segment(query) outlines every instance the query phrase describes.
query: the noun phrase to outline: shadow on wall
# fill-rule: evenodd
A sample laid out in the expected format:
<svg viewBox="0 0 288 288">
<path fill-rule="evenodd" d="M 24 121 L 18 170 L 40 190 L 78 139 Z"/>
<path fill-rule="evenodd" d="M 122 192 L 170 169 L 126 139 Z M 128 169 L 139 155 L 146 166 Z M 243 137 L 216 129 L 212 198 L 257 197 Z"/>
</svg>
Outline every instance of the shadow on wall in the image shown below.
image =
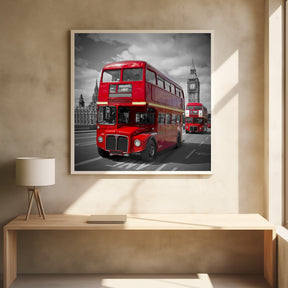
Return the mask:
<svg viewBox="0 0 288 288">
<path fill-rule="evenodd" d="M 147 181 L 154 179 L 178 179 L 193 179 L 197 180 L 210 178 L 212 176 L 206 175 L 180 176 L 176 175 L 172 176 L 158 175 L 153 175 L 148 178 L 144 175 L 140 176 L 118 175 L 101 175 L 101 179 L 93 180 L 91 186 L 85 190 L 81 189 L 82 192 L 77 199 L 68 206 L 64 213 L 74 214 L 77 211 L 85 211 L 89 214 L 95 214 L 95 211 L 101 211 L 101 205 L 105 207 L 105 198 L 115 199 L 114 204 L 110 205 L 110 209 L 105 213 L 116 213 L 120 211 L 128 212 L 132 213 L 144 207 L 143 203 L 149 201 L 149 197 L 145 198 L 141 193 L 141 186 Z M 234 179 L 235 189 L 239 186 L 239 174 L 240 167 L 237 166 L 238 161 L 240 161 L 239 152 L 241 146 L 238 125 L 241 126 L 242 119 L 239 118 L 239 114 L 237 110 L 239 106 L 239 79 L 240 69 L 239 65 L 240 59 L 240 54 L 238 49 L 228 55 L 223 63 L 219 63 L 215 70 L 212 81 L 216 83 L 212 86 L 218 89 L 214 94 L 222 96 L 218 99 L 214 100 L 214 108 L 212 111 L 212 118 L 220 119 L 225 118 L 220 122 L 228 124 L 224 127 L 220 127 L 214 120 L 213 125 L 213 131 L 214 135 L 223 135 L 227 143 L 235 143 L 232 151 L 233 155 L 227 156 L 236 159 L 234 167 L 221 167 L 228 178 Z M 128 191 L 117 198 L 114 193 L 123 182 L 123 187 L 128 184 L 125 184 L 126 180 L 134 180 L 133 184 L 126 188 Z M 111 191 L 104 188 L 101 182 L 108 179 L 118 179 L 111 184 Z M 91 206 L 91 201 L 97 192 L 102 204 L 95 201 L 94 211 L 88 211 Z M 219 155 L 215 154 L 211 161 L 217 161 L 221 163 L 223 155 Z M 249 113 L 253 112 L 254 106 L 252 105 L 246 109 Z M 94 179 L 96 176 L 80 176 L 86 179 Z M 101 197 L 102 189 L 106 197 Z M 250 168 L 244 170 L 251 174 Z M 142 205 L 137 206 L 137 200 Z M 239 210 L 241 210 L 241 205 L 239 201 Z M 229 77 L 226 75 L 229 70 Z M 147 195 L 149 195 L 149 191 L 146 191 Z M 227 113 L 229 121 L 227 121 Z M 253 156 L 250 160 L 253 161 Z"/>
<path fill-rule="evenodd" d="M 248 195 L 241 188 L 241 183 L 245 182 L 247 175 L 251 175 L 256 170 L 254 166 L 247 165 L 247 157 L 251 163 L 259 164 L 260 160 L 254 161 L 252 152 L 262 148 L 262 141 L 255 141 L 254 134 L 245 132 L 245 126 L 254 123 L 255 127 L 259 129 L 259 123 L 263 123 L 263 118 L 254 120 L 255 99 L 251 100 L 247 99 L 249 97 L 239 97 L 242 90 L 244 96 L 246 91 L 244 87 L 239 92 L 239 81 L 244 82 L 251 86 L 246 89 L 253 89 L 252 86 L 256 84 L 251 80 L 249 76 L 242 76 L 241 69 L 247 72 L 247 66 L 241 67 L 240 63 L 244 63 L 246 55 L 241 56 L 241 47 L 231 52 L 224 49 L 226 57 L 223 57 L 223 50 L 217 51 L 222 48 L 215 36 L 216 48 L 214 58 L 215 66 L 213 79 L 214 83 L 211 89 L 217 89 L 213 96 L 220 95 L 217 99 L 212 99 L 214 106 L 212 113 L 214 135 L 222 135 L 229 138 L 228 143 L 234 143 L 233 153 L 232 157 L 239 163 L 239 167 L 223 167 L 223 173 L 227 173 L 227 177 L 232 177 L 238 185 L 239 201 L 239 211 L 246 210 L 241 208 L 245 201 L 244 207 L 248 207 L 246 202 Z M 195 175 L 191 176 L 176 176 L 155 175 L 151 176 L 105 175 L 98 176 L 92 175 L 77 175 L 69 176 L 65 171 L 69 170 L 69 157 L 62 159 L 56 158 L 56 171 L 64 171 L 63 174 L 56 172 L 56 179 L 57 191 L 51 187 L 45 187 L 41 188 L 42 196 L 45 208 L 47 213 L 68 213 L 77 211 L 76 207 L 86 207 L 84 211 L 88 214 L 99 212 L 101 213 L 108 212 L 103 209 L 106 205 L 97 200 L 105 194 L 105 198 L 115 199 L 113 204 L 110 203 L 109 213 L 115 213 L 123 211 L 132 213 L 138 210 L 136 194 L 143 183 L 152 179 L 167 179 L 171 180 L 176 179 L 193 179 L 197 180 L 211 177 Z M 7 190 L 24 191 L 24 187 L 12 188 L 15 184 L 14 177 L 15 173 L 14 169 L 15 161 L 13 160 L 0 168 L 6 177 L 2 176 Z M 9 193 L 5 194 L 5 187 L 4 187 L 2 196 L 6 203 L 11 199 L 11 204 L 16 206 L 11 209 L 11 205 L 2 208 L 9 207 L 9 211 L 5 215 L 9 215 L 13 208 L 13 217 L 17 214 L 23 213 L 26 206 L 21 199 L 21 203 L 18 195 Z M 135 182 L 126 189 L 129 191 L 117 198 L 114 193 L 121 184 L 125 185 L 125 180 L 132 180 Z M 218 155 L 216 151 L 212 157 L 212 161 L 222 162 L 222 155 Z M 108 192 L 104 184 L 105 180 L 118 180 L 113 182 L 109 181 L 111 188 Z M 259 86 L 263 85 L 263 81 L 259 80 L 263 75 L 257 75 L 254 79 L 258 79 Z M 227 127 L 221 127 L 216 123 L 217 119 L 222 123 L 226 123 Z M 49 150 L 55 149 L 55 143 L 51 143 Z M 263 179 L 263 171 L 259 170 L 260 179 Z M 259 131 L 258 139 L 262 137 L 263 131 Z M 66 183 L 69 183 L 70 191 L 67 191 Z M 53 208 L 49 210 L 49 203 L 53 203 Z M 220 62 L 218 53 L 222 55 L 222 62 Z M 262 192 L 263 187 L 255 187 Z M 259 105 L 259 110 L 263 109 L 263 105 Z M 258 200 L 261 195 L 259 191 L 259 197 L 253 197 Z M 249 139 L 249 145 L 247 146 L 247 136 Z M 259 64 L 257 61 L 250 66 Z M 255 208 L 255 202 L 250 206 Z M 230 72 L 228 80 L 227 70 Z M 257 116 L 262 114 L 258 110 Z M 67 139 L 68 147 L 70 139 Z M 61 166 L 64 162 L 67 166 Z M 80 176 L 82 181 L 78 182 Z M 91 207 L 88 212 L 87 207 Z M 5 222 L 10 219 L 4 219 Z M 261 99 L 257 99 L 261 103 Z"/>
<path fill-rule="evenodd" d="M 219 23 L 223 20 L 215 13 L 213 3 L 200 9 L 202 14 L 209 15 L 212 24 L 204 27 L 210 28 L 215 26 L 214 45 L 214 54 L 212 58 L 214 65 L 214 74 L 212 86 L 214 108 L 212 112 L 213 125 L 212 144 L 212 161 L 220 164 L 223 157 L 213 148 L 214 144 L 222 139 L 225 146 L 225 137 L 229 137 L 229 143 L 233 143 L 233 154 L 224 157 L 234 157 L 238 165 L 231 167 L 222 167 L 217 164 L 217 174 L 231 176 L 236 183 L 235 188 L 239 195 L 238 208 L 240 212 L 247 211 L 247 199 L 250 199 L 250 192 L 252 188 L 247 190 L 247 177 L 252 174 L 260 177 L 255 188 L 258 196 L 252 199 L 251 207 L 255 208 L 255 201 L 261 199 L 262 188 L 263 171 L 258 166 L 257 170 L 253 162 L 260 164 L 261 160 L 254 161 L 254 151 L 263 151 L 262 141 L 255 141 L 255 136 L 262 139 L 263 131 L 263 115 L 261 111 L 263 107 L 263 100 L 257 98 L 258 106 L 250 92 L 246 95 L 247 91 L 255 90 L 257 95 L 261 94 L 259 90 L 263 85 L 263 72 L 256 75 L 247 74 L 248 69 L 262 64 L 263 56 L 261 51 L 255 51 L 255 43 L 263 42 L 263 30 L 255 35 L 246 31 L 242 24 L 243 20 L 238 10 L 234 6 L 222 1 L 221 9 L 227 20 L 232 22 L 234 28 L 241 27 L 236 39 L 234 30 Z M 85 194 L 90 193 L 95 201 L 104 195 L 109 194 L 115 201 L 110 207 L 122 210 L 120 202 L 128 202 L 130 197 L 134 197 L 128 205 L 123 206 L 123 210 L 133 212 L 135 207 L 135 195 L 143 183 L 152 179 L 184 180 L 189 179 L 197 180 L 208 178 L 204 176 L 129 176 L 125 175 L 113 176 L 106 175 L 100 176 L 69 175 L 69 155 L 67 155 L 67 148 L 70 144 L 68 139 L 69 123 L 69 107 L 70 97 L 69 93 L 70 87 L 69 72 L 66 68 L 66 85 L 63 85 L 67 98 L 59 104 L 54 106 L 65 109 L 66 130 L 61 139 L 61 149 L 55 141 L 49 141 L 49 151 L 57 151 L 56 160 L 56 183 L 57 189 L 50 187 L 43 187 L 42 198 L 48 213 L 64 213 L 80 199 L 85 198 Z M 7 177 L 2 176 L 4 188 L 3 202 L 10 198 L 12 203 L 19 208 L 4 214 L 13 217 L 19 213 L 23 213 L 26 207 L 17 195 L 6 195 L 4 191 L 20 191 L 20 187 L 15 189 L 12 174 L 6 174 Z M 135 181 L 128 188 L 126 193 L 118 198 L 111 192 L 103 188 L 105 180 L 118 180 L 116 181 L 107 181 L 113 189 L 117 189 L 118 183 L 123 183 L 127 180 Z M 254 26 L 263 27 L 264 12 L 262 7 L 247 17 Z M 70 60 L 68 50 L 70 52 L 69 31 L 62 40 L 66 46 L 66 50 L 60 56 L 66 57 L 64 67 L 69 67 Z M 256 6 L 244 1 L 240 6 L 246 9 L 255 9 Z M 59 139 L 59 132 L 51 131 L 50 139 Z M 255 133 L 245 131 L 246 125 L 255 127 Z M 41 139 L 39 147 L 47 145 L 47 139 Z M 96 203 L 94 210 L 103 211 L 103 207 Z M 43 50 L 44 55 L 50 55 L 48 46 Z M 255 109 L 257 109 L 256 117 L 260 115 L 260 119 L 254 119 Z M 66 141 L 67 147 L 63 148 L 63 136 Z M 247 34 L 258 39 L 246 39 Z M 247 57 L 254 60 L 250 63 L 246 63 Z M 226 127 L 220 127 L 218 123 L 225 123 Z M 255 82 L 259 83 L 259 87 L 253 88 Z M 260 20 L 254 20 L 256 12 Z M 29 110 L 33 119 L 35 112 Z M 244 11 L 244 16 L 249 14 L 250 12 Z M 35 97 L 35 105 L 39 105 Z M 59 152 L 64 155 L 59 157 Z M 258 211 L 263 211 L 261 206 Z M 55 112 L 50 110 L 51 115 Z M 86 202 L 90 201 L 88 196 Z M 256 29 L 251 26 L 249 29 Z M 31 50 L 27 50 L 28 55 Z M 246 183 L 244 188 L 242 183 Z M 249 165 L 246 163 L 248 158 Z M 39 9 L 43 9 L 42 5 Z"/>
<path fill-rule="evenodd" d="M 2 229 L 4 225 L 18 214 L 23 213 L 24 201 L 19 200 L 21 196 L 18 189 L 13 189 L 15 185 L 15 180 L 13 177 L 15 174 L 15 162 L 11 161 L 1 161 L 0 164 L 0 223 L 1 231 L 0 236 L 1 234 L 0 241 L 0 247 L 3 248 L 4 243 L 3 242 L 3 229 Z M 2 274 L 2 270 L 1 268 L 3 264 L 3 249 L 1 249 L 0 252 L 0 287 L 3 287 Z"/>
<path fill-rule="evenodd" d="M 210 179 L 210 176 L 173 176 L 155 175 L 151 176 L 105 175 L 69 175 L 69 151 L 70 141 L 68 133 L 70 119 L 69 115 L 70 91 L 69 67 L 70 63 L 69 54 L 70 49 L 69 32 L 64 34 L 63 30 L 78 26 L 82 30 L 92 25 L 82 4 L 83 13 L 69 14 L 64 6 L 59 9 L 61 15 L 57 14 L 57 5 L 55 1 L 55 18 L 59 17 L 62 22 L 59 30 L 57 21 L 44 21 L 47 14 L 43 13 L 47 6 L 40 4 L 37 8 L 29 6 L 29 16 L 13 26 L 23 25 L 21 38 L 18 30 L 9 29 L 9 49 L 16 49 L 17 53 L 8 55 L 9 60 L 15 57 L 18 69 L 8 69 L 6 74 L 14 86 L 16 81 L 18 91 L 23 91 L 23 95 L 29 95 L 29 103 L 24 102 L 10 86 L 4 87 L 3 78 L 1 83 L 7 96 L 3 101 L 11 109 L 26 104 L 30 107 L 18 111 L 20 116 L 5 127 L 3 134 L 10 137 L 15 131 L 19 132 L 20 119 L 25 119 L 31 125 L 26 125 L 17 137 L 0 143 L 4 154 L 0 164 L 0 199 L 1 227 L 18 214 L 24 213 L 27 206 L 25 187 L 15 187 L 15 156 L 32 156 L 30 152 L 38 152 L 42 157 L 45 152 L 56 158 L 56 186 L 41 188 L 43 203 L 47 213 L 59 213 L 81 210 L 85 205 L 91 209 L 87 213 L 98 211 L 102 213 L 139 212 L 139 201 L 143 206 L 143 200 L 149 201 L 149 191 L 144 191 L 148 196 L 143 197 L 141 187 L 152 181 L 160 179 L 170 181 L 167 185 L 173 184 L 173 180 L 179 180 L 191 185 L 191 178 L 197 186 L 197 180 Z M 256 207 L 263 212 L 263 197 L 264 161 L 260 159 L 264 154 L 263 144 L 264 134 L 263 96 L 264 67 L 255 73 L 255 67 L 263 67 L 264 51 L 257 51 L 257 47 L 264 47 L 263 30 L 258 31 L 258 27 L 264 27 L 264 12 L 263 1 L 252 14 L 253 20 L 251 25 L 243 25 L 242 15 L 236 7 L 226 1 L 218 1 L 216 5 L 210 3 L 210 18 L 204 28 L 216 29 L 214 37 L 214 75 L 212 84 L 214 109 L 212 113 L 213 125 L 212 139 L 212 159 L 217 165 L 217 175 L 231 177 L 235 183 L 235 192 L 239 197 L 237 205 L 239 212 L 255 212 Z M 45 123 L 44 128 L 51 127 L 45 122 L 56 114 L 65 115 L 57 118 L 63 122 L 58 129 L 51 129 L 49 139 L 38 131 L 40 122 Z M 228 143 L 233 143 L 233 155 L 219 155 L 213 146 L 217 142 L 222 141 L 224 146 Z M 23 19 L 23 6 L 10 3 L 9 11 L 13 11 L 14 19 Z M 223 18 L 215 14 L 215 6 L 220 7 L 226 20 L 233 22 L 234 30 L 223 24 Z M 221 167 L 222 158 L 231 156 L 235 161 L 234 167 Z M 161 29 L 161 25 L 155 16 L 153 26 L 145 26 L 148 21 L 144 18 L 143 27 Z M 130 182 L 129 186 L 125 187 L 125 192 L 117 198 L 117 190 L 120 185 L 128 185 L 124 182 Z M 123 28 L 126 24 L 118 24 L 121 20 L 111 17 L 115 20 L 109 28 Z M 53 82 L 54 94 L 50 91 L 43 93 L 43 87 Z M 38 22 L 40 14 L 42 23 L 31 32 L 31 21 Z M 251 1 L 239 1 L 250 11 Z M 40 110 L 32 108 L 46 106 L 48 101 L 51 109 Z M 178 17 L 179 28 L 183 27 L 185 21 Z M 54 43 L 57 53 L 51 53 L 51 43 Z M 279 7 L 276 6 L 268 12 L 272 15 Z M 3 248 L 3 237 L 1 228 L 0 244 Z M 42 33 L 45 29 L 50 32 L 50 37 Z M 27 141 L 28 136 L 34 140 L 33 144 Z M 108 211 L 105 199 L 110 199 Z M 22 58 L 19 66 L 17 54 Z M 192 27 L 193 23 L 188 22 L 186 27 Z M 256 33 L 247 32 L 247 27 Z M 159 191 L 166 188 L 158 185 Z M 39 66 L 43 71 L 38 74 L 34 71 L 40 71 Z M 81 15 L 85 15 L 85 20 L 82 24 L 83 19 Z M 3 70 L 9 66 L 3 64 Z M 159 206 L 165 208 L 162 201 Z M 244 11 L 244 16 L 251 12 Z M 15 145 L 7 150 L 8 145 Z M 201 7 L 200 12 L 206 14 Z M 109 26 L 101 26 L 104 30 Z M 255 91 L 256 99 L 251 91 Z M 20 151 L 24 155 L 16 155 Z M 21 47 L 24 53 L 19 53 Z M 135 21 L 134 27 L 139 26 Z M 36 212 L 34 206 L 32 213 Z M 252 60 L 247 64 L 247 59 Z M 256 181 L 251 181 L 252 176 Z M 249 127 L 248 133 L 245 128 Z M 11 21 L 12 17 L 6 19 Z M 196 28 L 198 23 L 194 22 Z M 234 31 L 239 27 L 239 31 Z M 111 187 L 107 187 L 108 182 Z"/>
<path fill-rule="evenodd" d="M 169 181 L 182 179 L 184 181 L 193 179 L 198 180 L 212 177 L 208 175 L 185 175 L 149 175 L 148 177 L 145 175 L 105 175 L 87 176 L 81 175 L 70 177 L 76 179 L 79 177 L 84 180 L 76 194 L 69 195 L 69 203 L 64 211 L 59 211 L 70 214 L 81 213 L 93 214 L 100 213 L 117 213 L 121 212 L 128 213 L 139 212 L 142 206 L 142 211 L 145 211 L 146 207 L 143 203 L 149 202 L 153 196 L 149 197 L 143 195 L 141 187 L 156 179 L 161 179 Z M 230 54 L 225 45 L 224 50 L 228 55 L 222 63 L 218 61 L 215 69 L 213 81 L 221 84 L 221 85 L 212 84 L 220 90 L 214 94 L 221 95 L 220 100 L 216 99 L 216 103 L 212 112 L 213 118 L 220 113 L 220 117 L 225 117 L 225 107 L 231 104 L 237 109 L 238 101 L 239 65 L 239 53 L 237 49 Z M 228 121 L 231 126 L 229 137 L 233 137 L 236 130 L 234 128 L 238 123 L 238 114 L 232 110 L 232 121 Z M 238 184 L 238 174 L 236 164 L 234 168 L 222 173 L 230 174 L 226 177 L 233 177 Z M 118 196 L 115 192 L 120 187 L 126 187 L 127 191 Z M 211 160 L 221 162 L 223 155 L 218 155 Z M 105 199 L 109 198 L 109 209 L 104 211 L 102 207 L 107 207 Z M 218 127 L 215 131 L 223 134 L 224 127 Z M 223 50 L 217 52 L 216 59 L 219 53 L 223 57 Z M 231 72 L 227 80 L 227 71 Z M 109 188 L 105 187 L 106 183 L 109 183 Z M 127 180 L 129 180 L 130 185 L 127 187 Z M 236 154 L 239 148 L 235 147 Z M 76 180 L 74 185 L 79 185 Z M 111 205 L 111 199 L 114 199 L 113 203 Z M 144 191 L 149 195 L 149 191 Z M 136 204 L 141 202 L 141 206 Z M 162 190 L 163 192 L 163 186 L 159 189 Z M 107 181 L 105 180 L 116 180 L 114 181 Z M 233 139 L 228 142 L 233 142 Z M 97 181 L 94 180 L 97 176 Z M 89 187 L 88 183 L 92 184 Z"/>
<path fill-rule="evenodd" d="M 241 213 L 264 212 L 263 184 L 264 180 L 264 146 L 263 142 L 264 136 L 264 102 L 263 98 L 264 92 L 264 52 L 262 48 L 264 44 L 264 36 L 263 32 L 265 9 L 264 4 L 251 6 L 250 2 L 245 2 L 241 8 L 254 10 L 241 13 L 236 9 L 231 9 L 231 5 L 223 5 L 223 15 L 229 15 L 228 20 L 232 22 L 235 29 L 224 28 L 214 31 L 214 50 L 212 54 L 212 63 L 214 63 L 214 70 L 212 82 L 212 162 L 212 166 L 217 162 L 217 174 L 232 180 L 234 184 L 231 193 L 236 194 L 236 201 L 235 210 Z M 84 207 L 84 203 L 88 203 L 94 193 L 94 199 L 103 195 L 115 200 L 110 205 L 109 213 L 116 213 L 122 211 L 133 213 L 143 207 L 143 200 L 149 201 L 142 194 L 143 188 L 150 181 L 155 179 L 187 181 L 190 186 L 192 178 L 197 187 L 197 180 L 213 178 L 215 176 L 173 176 L 155 175 L 151 176 L 139 175 L 134 176 L 120 175 L 115 176 L 103 175 L 97 177 L 97 183 L 94 179 L 90 182 L 91 176 L 79 176 L 83 181 L 83 186 L 77 197 L 69 198 L 70 204 L 66 205 L 66 212 L 78 210 L 75 207 Z M 115 184 L 111 181 L 107 181 L 111 186 L 111 190 L 117 191 L 117 185 L 125 185 L 126 180 L 131 183 L 124 194 L 118 195 L 103 188 L 105 180 L 115 180 Z M 221 166 L 223 158 L 234 159 L 232 167 Z M 229 152 L 225 155 L 217 152 L 215 148 L 216 141 L 221 143 L 221 150 Z M 89 179 L 91 186 L 86 183 L 84 179 Z M 243 21 L 249 21 L 247 25 L 243 25 Z M 239 27 L 237 31 L 237 39 L 235 35 L 235 30 Z M 215 20 L 212 12 L 212 22 Z M 136 204 L 141 201 L 141 206 Z M 251 181 L 252 177 L 256 181 Z M 149 194 L 149 190 L 144 192 Z"/>
<path fill-rule="evenodd" d="M 57 195 L 58 202 L 60 206 L 56 208 L 57 213 L 80 214 L 84 214 L 109 213 L 132 213 L 140 210 L 137 204 L 137 200 L 143 204 L 140 193 L 142 184 L 153 179 L 184 179 L 208 179 L 210 176 L 201 175 L 185 176 L 179 176 L 151 175 L 153 176 L 137 175 L 106 175 L 94 176 L 75 175 L 66 179 L 73 185 L 73 190 L 69 196 L 69 204 L 65 198 L 61 199 L 61 195 Z M 217 122 L 213 122 L 214 135 L 224 135 L 228 143 L 234 143 L 231 156 L 236 160 L 234 167 L 223 167 L 224 171 L 228 178 L 233 178 L 238 194 L 243 193 L 238 202 L 239 211 L 246 211 L 247 203 L 244 202 L 240 203 L 240 200 L 246 201 L 245 191 L 241 191 L 240 182 L 245 181 L 246 176 L 255 172 L 254 167 L 250 169 L 248 165 L 242 168 L 243 163 L 241 162 L 240 151 L 244 151 L 243 160 L 247 155 L 247 151 L 252 151 L 251 146 L 247 149 L 246 145 L 241 142 L 241 135 L 244 118 L 241 113 L 241 103 L 246 106 L 245 98 L 239 101 L 239 85 L 241 70 L 239 63 L 244 62 L 241 58 L 240 48 L 230 53 L 224 58 L 222 63 L 216 62 L 218 51 L 214 59 L 217 64 L 214 70 L 213 81 L 218 84 L 213 86 L 218 88 L 216 95 L 222 96 L 214 100 L 214 108 L 212 111 L 213 119 L 227 118 L 219 121 L 228 125 L 225 127 L 218 127 Z M 124 187 L 127 179 L 135 182 L 127 187 L 127 192 L 115 198 L 115 192 L 120 186 Z M 251 105 L 244 107 L 245 117 L 254 113 L 255 105 L 251 103 Z M 249 136 L 252 140 L 250 144 L 256 146 L 259 150 L 258 143 L 254 138 L 254 133 L 250 134 L 242 139 L 246 141 Z M 211 161 L 221 162 L 223 156 L 215 154 Z M 110 210 L 105 210 L 105 198 L 109 199 Z M 258 188 L 260 196 L 254 198 L 260 202 L 262 187 Z M 113 182 L 109 181 L 110 186 L 107 192 L 106 180 L 118 180 Z M 255 124 L 255 127 L 261 123 L 263 119 L 259 119 Z M 254 160 L 252 153 L 249 161 L 259 163 Z M 247 71 L 247 67 L 242 67 L 243 71 Z M 79 184 L 79 177 L 84 180 Z M 113 204 L 111 206 L 111 199 L 115 199 Z M 260 172 L 260 182 L 263 177 Z M 255 208 L 254 202 L 250 207 Z M 264 84 L 259 81 L 259 86 Z M 244 59 L 248 55 L 242 55 Z M 262 206 L 258 208 L 262 212 Z M 253 84 L 250 80 L 251 89 Z M 229 71 L 229 78 L 226 72 Z M 63 190 L 59 186 L 56 188 Z M 54 204 L 54 209 L 58 206 Z M 244 77 L 243 81 L 248 80 Z M 62 178 L 62 183 L 65 183 Z M 96 200 L 101 199 L 101 202 Z M 242 203 L 244 208 L 241 208 Z M 260 131 L 260 138 L 262 131 Z"/>
</svg>

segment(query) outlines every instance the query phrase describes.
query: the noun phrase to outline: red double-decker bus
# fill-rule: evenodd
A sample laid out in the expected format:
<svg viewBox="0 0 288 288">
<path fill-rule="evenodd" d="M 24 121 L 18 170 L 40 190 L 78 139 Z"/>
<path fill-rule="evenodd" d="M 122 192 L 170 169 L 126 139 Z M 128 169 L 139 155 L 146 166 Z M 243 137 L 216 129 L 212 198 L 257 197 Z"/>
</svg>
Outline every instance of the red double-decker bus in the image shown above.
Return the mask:
<svg viewBox="0 0 288 288">
<path fill-rule="evenodd" d="M 120 155 L 127 156 L 131 154 L 141 154 L 144 161 L 152 161 L 155 157 L 156 153 L 165 149 L 175 146 L 180 146 L 182 141 L 182 114 L 185 108 L 183 90 L 179 85 L 168 78 L 148 63 L 143 61 L 125 61 L 106 65 L 102 70 L 101 78 L 98 96 L 97 143 L 99 155 L 103 157 L 108 157 L 111 155 Z"/>
<path fill-rule="evenodd" d="M 186 107 L 185 116 L 185 129 L 186 133 L 206 133 L 207 131 L 208 111 L 206 107 L 203 104 L 199 103 L 188 103 Z"/>
</svg>

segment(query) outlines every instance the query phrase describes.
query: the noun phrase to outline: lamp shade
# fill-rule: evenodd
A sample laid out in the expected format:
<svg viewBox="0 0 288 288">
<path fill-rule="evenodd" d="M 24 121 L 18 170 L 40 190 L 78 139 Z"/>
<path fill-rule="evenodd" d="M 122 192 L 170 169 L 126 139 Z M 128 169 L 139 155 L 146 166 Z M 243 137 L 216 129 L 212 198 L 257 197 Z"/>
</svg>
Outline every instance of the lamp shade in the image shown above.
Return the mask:
<svg viewBox="0 0 288 288">
<path fill-rule="evenodd" d="M 16 158 L 16 184 L 24 186 L 46 186 L 55 184 L 55 159 L 51 158 L 26 157 L 25 157 Z"/>
</svg>

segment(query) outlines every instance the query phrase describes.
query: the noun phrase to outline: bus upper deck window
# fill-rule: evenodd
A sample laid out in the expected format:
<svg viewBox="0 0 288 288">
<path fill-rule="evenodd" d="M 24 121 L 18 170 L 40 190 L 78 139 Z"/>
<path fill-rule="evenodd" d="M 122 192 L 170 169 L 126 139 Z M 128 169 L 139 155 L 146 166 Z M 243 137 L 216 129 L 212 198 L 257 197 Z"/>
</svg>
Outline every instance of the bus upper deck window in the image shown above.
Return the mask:
<svg viewBox="0 0 288 288">
<path fill-rule="evenodd" d="M 169 93 L 170 92 L 170 88 L 171 84 L 169 82 L 165 81 L 165 91 L 166 89 Z"/>
<path fill-rule="evenodd" d="M 156 77 L 155 73 L 149 70 L 146 70 L 146 81 L 155 85 L 156 85 Z"/>
<path fill-rule="evenodd" d="M 157 76 L 157 85 L 162 88 L 164 89 L 164 80 L 159 76 Z"/>
<path fill-rule="evenodd" d="M 172 83 L 171 86 L 171 93 L 175 94 L 175 87 Z"/>
<path fill-rule="evenodd" d="M 105 70 L 103 73 L 102 83 L 103 82 L 119 82 L 120 80 L 121 70 L 117 70 L 119 69 L 115 70 Z"/>
<path fill-rule="evenodd" d="M 143 69 L 141 68 L 133 68 L 129 69 L 124 69 L 123 72 L 123 81 L 141 81 L 143 77 Z"/>
</svg>

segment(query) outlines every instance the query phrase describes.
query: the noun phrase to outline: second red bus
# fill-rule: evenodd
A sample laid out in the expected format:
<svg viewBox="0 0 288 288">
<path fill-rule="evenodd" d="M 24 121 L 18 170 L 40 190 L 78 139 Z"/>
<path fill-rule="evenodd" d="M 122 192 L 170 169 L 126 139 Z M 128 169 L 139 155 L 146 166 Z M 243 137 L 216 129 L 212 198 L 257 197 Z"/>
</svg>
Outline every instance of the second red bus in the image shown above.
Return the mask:
<svg viewBox="0 0 288 288">
<path fill-rule="evenodd" d="M 206 133 L 207 131 L 208 115 L 208 111 L 206 107 L 203 104 L 199 103 L 188 103 L 186 107 L 185 116 L 185 129 L 186 133 Z"/>
</svg>

